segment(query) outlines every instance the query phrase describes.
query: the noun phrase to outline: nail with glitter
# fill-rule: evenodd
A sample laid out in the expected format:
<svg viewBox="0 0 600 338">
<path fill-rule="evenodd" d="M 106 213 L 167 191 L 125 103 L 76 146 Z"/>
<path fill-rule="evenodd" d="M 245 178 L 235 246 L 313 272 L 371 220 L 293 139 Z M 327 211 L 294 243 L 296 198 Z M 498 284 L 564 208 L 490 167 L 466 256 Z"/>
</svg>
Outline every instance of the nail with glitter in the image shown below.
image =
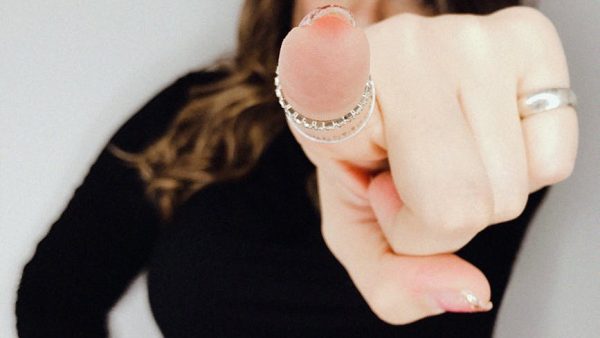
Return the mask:
<svg viewBox="0 0 600 338">
<path fill-rule="evenodd" d="M 437 300 L 437 304 L 445 311 L 450 312 L 486 312 L 492 309 L 493 305 L 491 301 L 481 301 L 472 291 L 466 290 L 460 291 L 445 291 L 437 294 L 435 298 Z"/>
</svg>

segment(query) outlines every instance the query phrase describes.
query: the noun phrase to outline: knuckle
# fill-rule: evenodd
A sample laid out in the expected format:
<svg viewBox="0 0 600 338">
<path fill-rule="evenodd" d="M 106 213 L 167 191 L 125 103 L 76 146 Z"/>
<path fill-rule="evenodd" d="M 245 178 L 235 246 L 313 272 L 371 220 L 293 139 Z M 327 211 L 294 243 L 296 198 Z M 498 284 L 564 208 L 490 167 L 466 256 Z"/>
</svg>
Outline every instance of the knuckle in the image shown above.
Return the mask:
<svg viewBox="0 0 600 338">
<path fill-rule="evenodd" d="M 502 11 L 505 12 L 498 15 L 500 20 L 496 20 L 495 31 L 500 40 L 507 41 L 506 46 L 510 46 L 513 51 L 514 61 L 519 68 L 521 72 L 527 72 L 542 67 L 551 60 L 557 60 L 552 62 L 562 63 L 566 66 L 564 53 L 559 35 L 553 23 L 546 16 L 536 9 L 528 7 L 513 7 Z M 564 73 L 564 69 L 559 71 Z"/>
<path fill-rule="evenodd" d="M 430 19 L 434 24 L 429 25 L 428 29 L 434 31 L 439 38 L 437 42 L 443 45 L 470 47 L 475 45 L 479 48 L 487 46 L 488 29 L 482 16 L 469 14 L 463 14 L 459 15 L 447 15 L 437 16 Z M 451 35 L 451 39 L 447 38 Z"/>
<path fill-rule="evenodd" d="M 491 17 L 499 17 L 507 21 L 514 23 L 523 23 L 528 24 L 532 22 L 532 20 L 547 20 L 546 16 L 536 9 L 532 7 L 522 6 L 514 6 L 502 9 L 492 14 Z"/>
<path fill-rule="evenodd" d="M 396 31 L 415 27 L 420 20 L 418 16 L 414 14 L 408 13 L 401 13 L 374 24 L 368 27 L 366 31 L 387 32 L 392 32 Z"/>
<path fill-rule="evenodd" d="M 487 65 L 491 62 L 495 62 L 495 56 L 498 52 L 498 47 L 492 32 L 484 23 L 481 17 L 473 15 L 469 15 L 461 22 L 453 40 L 459 43 L 457 50 L 460 54 L 461 58 L 465 61 L 467 65 Z"/>
<path fill-rule="evenodd" d="M 470 52 L 477 51 L 479 52 L 487 50 L 493 44 L 487 43 L 490 37 L 487 29 L 483 23 L 481 17 L 474 15 L 466 15 L 460 18 L 462 20 L 457 21 L 456 30 L 453 35 L 455 41 L 459 42 L 462 46 L 467 47 Z M 474 45 L 478 48 L 473 48 Z"/>
<path fill-rule="evenodd" d="M 499 23 L 504 29 L 508 28 L 512 31 L 519 37 L 529 39 L 533 36 L 538 38 L 555 30 L 552 22 L 545 15 L 535 8 L 523 6 L 516 6 L 504 9 L 492 14 L 492 17 L 499 18 Z M 531 40 L 526 40 L 530 42 Z"/>
<path fill-rule="evenodd" d="M 489 212 L 482 208 L 476 207 L 468 207 L 468 208 L 452 213 L 445 223 L 442 223 L 443 228 L 450 232 L 461 234 L 469 234 L 476 233 L 484 229 L 488 225 L 489 217 Z"/>
<path fill-rule="evenodd" d="M 489 208 L 481 205 L 474 205 L 472 206 L 453 207 L 436 217 L 433 217 L 428 220 L 427 226 L 431 227 L 435 226 L 443 232 L 448 234 L 465 235 L 470 235 L 478 232 L 484 229 L 488 225 L 490 213 Z M 477 204 L 481 203 L 473 203 Z"/>
<path fill-rule="evenodd" d="M 390 41 L 397 41 L 400 43 L 404 41 L 413 43 L 419 41 L 418 36 L 422 27 L 423 17 L 412 13 L 402 13 L 389 18 L 378 23 L 373 24 L 366 29 L 366 33 L 372 44 L 374 41 L 376 46 L 378 42 L 384 45 L 388 45 Z M 402 40 L 398 40 L 398 36 L 403 36 Z"/>
<path fill-rule="evenodd" d="M 389 20 L 394 23 L 397 27 L 403 27 L 409 29 L 413 29 L 419 25 L 425 18 L 425 17 L 416 14 L 410 13 L 406 12 L 408 13 L 403 13 L 396 15 Z"/>
<path fill-rule="evenodd" d="M 502 222 L 511 220 L 515 219 L 521 215 L 525 208 L 527 203 L 528 198 L 528 194 L 524 192 L 525 193 L 516 193 L 506 198 L 504 203 L 496 209 L 496 222 Z"/>
<path fill-rule="evenodd" d="M 423 39 L 419 39 L 419 33 L 421 29 L 420 20 L 416 15 L 400 14 L 374 24 L 369 26 L 365 31 L 370 45 L 372 57 L 401 63 L 406 56 L 395 51 L 398 50 L 404 50 L 408 48 L 415 51 Z M 391 40 L 397 45 L 397 49 L 393 49 L 389 48 Z M 376 69 L 371 71 L 377 73 Z M 377 68 L 377 63 L 373 65 Z"/>
<path fill-rule="evenodd" d="M 534 173 L 532 179 L 539 185 L 551 185 L 562 181 L 566 179 L 571 176 L 574 170 L 574 161 L 548 161 L 550 162 L 538 166 L 539 168 Z"/>
<path fill-rule="evenodd" d="M 459 27 L 461 31 L 467 34 L 481 35 L 485 30 L 481 20 L 481 16 L 471 15 L 464 15 L 461 19 L 460 23 L 461 23 L 460 27 Z"/>
<path fill-rule="evenodd" d="M 425 227 L 438 230 L 450 235 L 456 235 L 460 236 L 471 235 L 480 231 L 490 224 L 494 206 L 493 197 L 488 188 L 481 186 L 474 190 L 466 197 L 455 196 L 455 198 L 447 198 L 446 200 L 451 202 L 445 205 L 436 212 L 428 212 L 424 217 Z"/>
</svg>

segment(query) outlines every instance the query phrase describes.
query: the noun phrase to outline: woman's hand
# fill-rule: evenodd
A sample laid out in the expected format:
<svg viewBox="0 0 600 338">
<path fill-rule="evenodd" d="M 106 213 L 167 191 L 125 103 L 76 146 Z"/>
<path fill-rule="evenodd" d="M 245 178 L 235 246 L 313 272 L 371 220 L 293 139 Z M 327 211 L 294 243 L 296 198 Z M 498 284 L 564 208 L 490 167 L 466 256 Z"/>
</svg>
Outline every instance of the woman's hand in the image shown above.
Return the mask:
<svg viewBox="0 0 600 338">
<path fill-rule="evenodd" d="M 328 247 L 345 267 L 353 281 L 372 309 L 382 320 L 395 324 L 403 324 L 446 311 L 463 312 L 490 310 L 490 286 L 480 270 L 453 254 L 487 226 L 516 218 L 524 209 L 529 193 L 568 178 L 574 165 L 578 131 L 575 111 L 568 107 L 537 114 L 521 120 L 517 106 L 518 96 L 541 89 L 569 86 L 568 71 L 560 41 L 551 23 L 536 10 L 515 6 L 488 16 L 448 15 L 428 18 L 407 14 L 398 15 L 363 30 L 353 27 L 340 15 L 323 16 L 310 25 L 293 29 L 282 44 L 279 69 L 282 88 L 289 102 L 301 113 L 320 112 L 318 119 L 337 118 L 356 104 L 370 73 L 377 89 L 377 103 L 372 117 L 365 129 L 351 139 L 335 144 L 324 144 L 310 141 L 291 128 L 306 154 L 317 168 L 322 217 L 322 232 Z"/>
</svg>

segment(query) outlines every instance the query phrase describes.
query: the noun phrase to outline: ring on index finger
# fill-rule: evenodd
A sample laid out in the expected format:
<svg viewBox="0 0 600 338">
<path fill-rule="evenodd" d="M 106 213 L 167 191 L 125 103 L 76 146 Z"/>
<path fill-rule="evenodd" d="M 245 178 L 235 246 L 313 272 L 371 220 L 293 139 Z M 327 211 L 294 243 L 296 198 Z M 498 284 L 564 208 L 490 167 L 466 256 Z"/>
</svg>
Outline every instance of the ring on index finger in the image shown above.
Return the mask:
<svg viewBox="0 0 600 338">
<path fill-rule="evenodd" d="M 285 97 L 281 87 L 281 82 L 277 71 L 274 79 L 275 89 L 275 93 L 278 99 L 280 105 L 283 109 L 288 120 L 301 135 L 313 141 L 323 143 L 338 143 L 348 139 L 358 134 L 367 124 L 374 110 L 375 102 L 375 86 L 373 80 L 369 77 L 358 103 L 348 112 L 339 118 L 328 120 L 319 120 L 310 118 L 299 112 L 293 107 Z"/>
</svg>

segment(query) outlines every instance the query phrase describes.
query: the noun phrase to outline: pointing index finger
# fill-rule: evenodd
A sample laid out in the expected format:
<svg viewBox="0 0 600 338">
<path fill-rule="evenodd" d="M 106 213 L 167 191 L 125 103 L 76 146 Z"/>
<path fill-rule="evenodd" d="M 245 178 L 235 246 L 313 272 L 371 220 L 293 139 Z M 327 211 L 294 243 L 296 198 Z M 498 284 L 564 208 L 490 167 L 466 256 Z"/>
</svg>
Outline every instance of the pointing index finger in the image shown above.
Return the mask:
<svg viewBox="0 0 600 338">
<path fill-rule="evenodd" d="M 298 116 L 299 128 L 304 128 L 300 120 L 305 116 L 304 125 L 309 126 L 311 121 L 318 120 L 322 136 L 338 135 L 340 129 L 336 130 L 335 121 L 342 122 L 345 118 L 351 119 L 361 114 L 347 129 L 359 127 L 362 118 L 368 114 L 371 103 L 371 94 L 369 85 L 370 61 L 369 44 L 363 31 L 355 26 L 353 18 L 347 10 L 336 6 L 326 6 L 310 13 L 300 26 L 293 29 L 284 40 L 279 58 L 278 75 L 282 97 L 291 109 L 286 109 L 288 116 Z M 351 138 L 335 144 L 322 144 L 309 139 L 290 126 L 296 138 L 316 165 L 325 165 L 320 159 L 334 159 L 354 163 L 383 159 L 382 151 L 373 147 L 371 139 L 373 121 L 369 121 L 370 132 L 362 131 Z M 378 121 L 378 112 L 374 111 L 372 119 Z"/>
</svg>

